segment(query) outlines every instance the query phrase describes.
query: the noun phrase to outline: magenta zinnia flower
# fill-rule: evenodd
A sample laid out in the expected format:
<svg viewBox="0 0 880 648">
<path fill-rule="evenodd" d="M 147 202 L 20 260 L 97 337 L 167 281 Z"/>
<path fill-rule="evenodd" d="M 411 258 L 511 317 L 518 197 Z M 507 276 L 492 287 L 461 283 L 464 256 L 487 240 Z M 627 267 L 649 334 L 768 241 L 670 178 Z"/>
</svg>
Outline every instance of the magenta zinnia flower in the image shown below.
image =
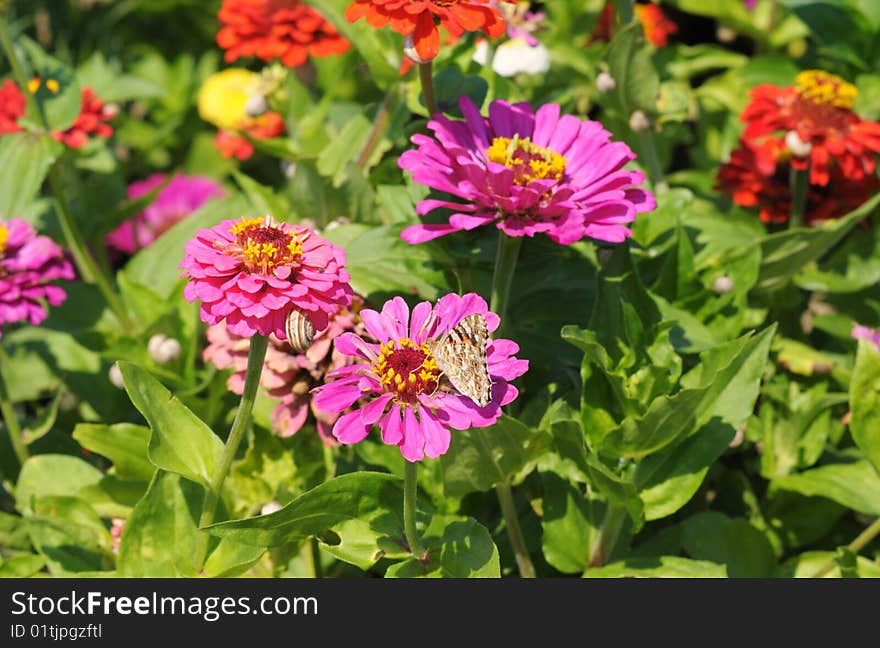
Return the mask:
<svg viewBox="0 0 880 648">
<path fill-rule="evenodd" d="M 225 320 L 230 333 L 247 337 L 274 334 L 279 340 L 286 340 L 285 320 L 292 308 L 299 308 L 309 319 L 316 331 L 326 329 L 330 317 L 342 306 L 350 306 L 352 294 L 348 273 L 344 268 L 345 252 L 305 226 L 276 222 L 270 215 L 265 218 L 244 218 L 238 221 L 227 220 L 212 228 L 200 231 L 186 244 L 184 258 L 180 266 L 190 279 L 183 292 L 188 301 L 201 300 L 200 318 L 211 326 Z"/>
<path fill-rule="evenodd" d="M 873 329 L 859 324 L 855 324 L 851 332 L 851 336 L 855 339 L 863 339 L 871 343 L 880 352 L 880 329 Z"/>
<path fill-rule="evenodd" d="M 498 327 L 499 317 L 488 310 L 485 300 L 472 292 L 463 296 L 448 293 L 433 306 L 427 301 L 419 303 L 411 312 L 401 297 L 387 301 L 380 313 L 366 308 L 360 313 L 367 331 L 380 344 L 370 343 L 354 333 L 345 333 L 334 341 L 336 349 L 344 354 L 358 357 L 360 361 L 332 372 L 327 379 L 334 380 L 316 389 L 315 404 L 320 410 L 339 413 L 356 404 L 361 405 L 338 419 L 332 431 L 337 440 L 348 445 L 362 441 L 374 425 L 379 425 L 384 443 L 399 446 L 402 454 L 409 461 L 419 461 L 426 456 L 435 458 L 447 452 L 451 437 L 449 428 L 460 430 L 491 425 L 500 417 L 502 407 L 516 398 L 518 391 L 509 381 L 523 374 L 528 369 L 528 361 L 514 358 L 520 347 L 512 341 L 505 339 L 490 340 L 487 349 L 487 365 L 492 382 L 490 402 L 483 408 L 457 391 L 441 374 L 427 341 L 439 339 L 467 316 L 477 312 L 484 316 L 490 332 Z"/>
<path fill-rule="evenodd" d="M 204 203 L 213 198 L 222 197 L 225 193 L 220 184 L 208 177 L 195 175 L 180 175 L 173 177 L 167 185 L 159 191 L 152 203 L 133 218 L 124 222 L 106 238 L 107 244 L 125 253 L 132 254 L 148 246 L 168 229 L 201 207 Z M 139 198 L 162 184 L 167 176 L 160 173 L 152 175 L 145 180 L 134 182 L 128 187 L 127 196 L 131 199 Z"/>
<path fill-rule="evenodd" d="M 311 388 L 322 383 L 325 375 L 334 370 L 353 363 L 354 359 L 332 348 L 332 340 L 348 330 L 362 335 L 365 331 L 357 313 L 364 304 L 359 296 L 353 296 L 351 308 L 343 307 L 330 320 L 328 328 L 316 335 L 311 347 L 303 354 L 292 354 L 287 344 L 270 335 L 261 378 L 261 385 L 270 397 L 279 401 L 272 414 L 273 429 L 282 437 L 292 436 L 305 424 L 310 407 L 315 420 L 317 431 L 326 444 L 336 444 L 330 431 L 340 414 L 318 410 L 308 393 Z M 250 344 L 249 339 L 230 333 L 223 322 L 208 328 L 207 336 L 210 343 L 203 352 L 203 358 L 221 370 L 232 368 L 235 372 L 228 377 L 227 385 L 232 392 L 241 396 L 243 391 Z"/>
<path fill-rule="evenodd" d="M 464 199 L 465 203 L 431 199 L 422 201 L 416 209 L 421 216 L 441 206 L 454 210 L 447 224 L 414 225 L 402 231 L 402 238 L 413 245 L 460 230 L 470 230 L 493 222 L 508 236 L 532 236 L 541 231 L 560 244 L 571 244 L 585 237 L 618 243 L 632 234 L 627 226 L 638 214 L 655 208 L 654 196 L 648 191 L 634 187 L 645 180 L 644 174 L 623 167 L 636 156 L 624 142 L 610 142 L 610 134 L 596 121 L 584 121 L 569 115 L 560 117 L 560 106 L 546 103 L 535 112 L 528 103 L 510 104 L 502 100 L 491 102 L 488 119 L 483 117 L 470 99 L 462 97 L 459 103 L 466 121 L 454 121 L 438 114 L 428 124 L 436 138 L 416 134 L 411 139 L 419 148 L 402 153 L 398 166 L 411 172 L 415 181 Z"/>
<path fill-rule="evenodd" d="M 0 221 L 0 337 L 4 324 L 25 320 L 34 325 L 39 324 L 48 316 L 43 301 L 53 306 L 60 305 L 66 298 L 66 292 L 61 288 L 46 282 L 58 279 L 74 279 L 74 273 L 71 264 L 64 259 L 61 248 L 46 236 L 38 236 L 32 226 L 25 221 L 13 218 L 6 222 Z"/>
</svg>

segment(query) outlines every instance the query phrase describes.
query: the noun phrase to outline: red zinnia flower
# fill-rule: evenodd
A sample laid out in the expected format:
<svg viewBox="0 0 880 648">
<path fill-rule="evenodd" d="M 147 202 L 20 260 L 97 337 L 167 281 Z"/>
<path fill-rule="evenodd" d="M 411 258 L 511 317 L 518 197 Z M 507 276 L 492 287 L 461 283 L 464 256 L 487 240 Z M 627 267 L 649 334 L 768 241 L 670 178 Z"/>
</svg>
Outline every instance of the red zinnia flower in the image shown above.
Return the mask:
<svg viewBox="0 0 880 648">
<path fill-rule="evenodd" d="M 454 37 L 459 37 L 465 32 L 482 31 L 494 38 L 500 37 L 506 28 L 502 15 L 491 4 L 492 0 L 355 0 L 346 10 L 345 17 L 351 23 L 365 17 L 368 24 L 376 28 L 381 28 L 390 23 L 392 30 L 405 35 L 411 35 L 418 56 L 427 61 L 436 57 L 439 51 L 440 37 L 435 18 L 439 19 L 440 25 Z M 514 0 L 502 0 L 509 3 Z"/>
<path fill-rule="evenodd" d="M 10 79 L 6 79 L 0 88 L 0 135 L 14 132 L 18 132 L 23 129 L 18 125 L 17 120 L 25 114 L 25 108 L 26 100 L 16 83 Z"/>
<path fill-rule="evenodd" d="M 679 31 L 676 23 L 669 19 L 658 4 L 650 3 L 643 5 L 635 5 L 634 10 L 643 27 L 647 40 L 657 47 L 662 47 L 667 45 L 669 36 Z"/>
<path fill-rule="evenodd" d="M 89 87 L 82 87 L 82 104 L 81 111 L 71 126 L 63 132 L 56 131 L 52 133 L 53 138 L 71 148 L 81 148 L 86 144 L 90 134 L 106 138 L 113 134 L 113 128 L 105 122 L 115 117 L 116 111 L 105 105 L 94 93 Z"/>
<path fill-rule="evenodd" d="M 254 154 L 254 145 L 239 132 L 246 133 L 256 139 L 268 139 L 282 135 L 285 131 L 284 119 L 276 112 L 269 111 L 255 118 L 248 118 L 240 127 L 240 132 L 225 129 L 221 129 L 217 134 L 214 141 L 223 156 L 228 158 L 233 157 L 243 161 L 248 159 Z"/>
<path fill-rule="evenodd" d="M 791 209 L 791 191 L 789 181 L 789 162 L 795 163 L 782 138 L 767 138 L 759 144 L 742 139 L 737 149 L 732 152 L 729 162 L 722 165 L 717 176 L 718 188 L 731 196 L 735 204 L 745 207 L 760 207 L 760 219 L 766 223 L 780 224 L 788 221 Z M 873 176 L 867 176 L 857 181 L 847 177 L 837 166 L 830 168 L 828 183 L 824 186 L 809 184 L 807 191 L 807 204 L 803 221 L 809 225 L 842 217 L 869 199 L 880 187 L 880 180 Z"/>
<path fill-rule="evenodd" d="M 857 182 L 873 174 L 876 166 L 875 154 L 880 153 L 880 123 L 861 119 L 851 110 L 858 90 L 837 76 L 818 70 L 809 70 L 799 73 L 794 86 L 780 87 L 765 84 L 755 87 L 750 94 L 752 101 L 743 112 L 740 119 L 747 124 L 742 137 L 747 140 L 759 140 L 766 136 L 794 132 L 801 141 L 810 145 L 810 153 L 802 158 L 792 158 L 791 165 L 797 169 L 810 168 L 810 184 L 825 186 L 830 182 L 833 168 L 838 168 L 843 177 Z"/>
<path fill-rule="evenodd" d="M 217 45 L 226 50 L 225 61 L 230 62 L 244 56 L 256 56 L 265 61 L 280 60 L 285 66 L 295 67 L 304 63 L 309 55 L 324 57 L 343 53 L 351 47 L 347 40 L 313 8 L 297 0 L 225 0 L 217 16 L 223 26 L 217 35 Z"/>
</svg>

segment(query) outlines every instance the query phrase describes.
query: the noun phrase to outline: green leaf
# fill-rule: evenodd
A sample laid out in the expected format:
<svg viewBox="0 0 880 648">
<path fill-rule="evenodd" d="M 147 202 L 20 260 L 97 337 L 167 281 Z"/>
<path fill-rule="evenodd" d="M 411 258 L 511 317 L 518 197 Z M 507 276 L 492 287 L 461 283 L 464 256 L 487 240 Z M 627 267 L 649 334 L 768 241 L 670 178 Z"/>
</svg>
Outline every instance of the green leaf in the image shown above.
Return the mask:
<svg viewBox="0 0 880 648">
<path fill-rule="evenodd" d="M 411 558 L 386 569 L 385 577 L 405 578 L 422 577 L 467 578 L 500 578 L 500 561 L 498 551 L 488 530 L 473 519 L 454 516 L 435 516 L 421 538 L 429 556 L 425 562 Z"/>
<path fill-rule="evenodd" d="M 588 569 L 583 573 L 583 578 L 726 578 L 726 571 L 724 566 L 712 562 L 688 559 L 674 556 L 659 556 L 657 557 L 632 557 L 624 561 L 612 563 L 602 567 Z"/>
<path fill-rule="evenodd" d="M 266 550 L 265 548 L 246 545 L 222 539 L 207 559 L 204 566 L 204 572 L 207 577 L 220 578 L 226 578 L 238 576 L 244 573 L 262 557 Z"/>
<path fill-rule="evenodd" d="M 46 559 L 42 556 L 33 554 L 24 554 L 22 555 L 12 556 L 0 564 L 0 578 L 27 578 L 32 576 L 41 570 L 46 563 Z"/>
<path fill-rule="evenodd" d="M 192 561 L 197 549 L 198 523 L 204 491 L 196 484 L 183 479 L 179 475 L 159 470 L 155 475 L 147 492 L 131 513 L 122 535 L 117 564 L 119 575 L 126 578 L 144 578 L 193 577 L 197 575 Z"/>
<path fill-rule="evenodd" d="M 150 430 L 145 427 L 124 423 L 112 425 L 80 423 L 74 428 L 73 436 L 84 448 L 102 455 L 114 464 L 114 474 L 121 479 L 139 481 L 151 481 L 155 468 L 148 458 L 148 450 L 150 438 Z"/>
<path fill-rule="evenodd" d="M 257 547 L 273 547 L 315 536 L 324 541 L 322 548 L 344 561 L 367 569 L 383 556 L 406 556 L 402 517 L 403 503 L 402 480 L 391 475 L 364 471 L 336 477 L 305 493 L 274 513 L 256 517 L 219 523 L 206 528 L 207 533 Z M 338 543 L 329 543 L 338 539 Z"/>
<path fill-rule="evenodd" d="M 589 556 L 594 543 L 599 536 L 599 530 L 607 508 L 604 502 L 583 493 L 583 491 L 553 473 L 541 472 L 543 486 L 542 549 L 548 563 L 563 573 L 582 573 L 587 565 Z"/>
<path fill-rule="evenodd" d="M 459 99 L 466 95 L 478 107 L 482 106 L 488 93 L 489 85 L 484 78 L 476 76 L 465 76 L 454 66 L 448 66 L 440 69 L 434 76 L 436 100 L 441 112 L 459 117 L 463 117 L 459 105 Z"/>
<path fill-rule="evenodd" d="M 726 565 L 727 575 L 732 578 L 769 578 L 774 570 L 776 562 L 772 546 L 764 534 L 744 519 L 732 519 L 721 513 L 713 511 L 707 511 L 693 516 L 682 522 L 682 546 L 691 558 Z"/>
<path fill-rule="evenodd" d="M 829 551 L 809 551 L 792 558 L 779 568 L 774 576 L 778 578 L 812 578 L 818 570 L 828 562 L 833 561 L 836 565 L 824 577 L 838 578 L 842 576 L 838 562 L 838 553 Z M 880 578 L 880 567 L 870 559 L 858 555 L 854 566 L 856 575 L 863 578 Z"/>
<path fill-rule="evenodd" d="M 33 512 L 33 501 L 39 498 L 52 495 L 70 495 L 101 480 L 103 475 L 97 468 L 77 457 L 55 454 L 45 454 L 30 457 L 22 467 L 15 490 L 16 507 L 22 514 L 27 515 Z"/>
<path fill-rule="evenodd" d="M 9 170 L 14 169 L 15 173 L 5 173 L 0 176 L 0 218 L 7 220 L 13 217 L 20 217 L 37 195 L 50 168 L 62 151 L 62 146 L 50 138 L 22 132 L 5 134 L 0 139 L 0 168 Z"/>
<path fill-rule="evenodd" d="M 210 482 L 211 474 L 223 451 L 223 442 L 203 422 L 174 396 L 146 370 L 127 362 L 119 363 L 127 391 L 133 403 L 149 423 L 152 433 L 149 445 L 149 459 L 156 467 L 179 474 L 206 487 Z"/>
<path fill-rule="evenodd" d="M 31 548 L 27 528 L 27 519 L 18 515 L 14 515 L 0 511 L 0 546 L 9 551 L 26 551 Z"/>
<path fill-rule="evenodd" d="M 459 497 L 471 492 L 487 491 L 493 487 L 510 479 L 548 448 L 551 440 L 546 433 L 531 428 L 510 416 L 503 414 L 494 425 L 458 431 L 453 435 L 449 450 L 440 459 L 444 483 L 444 492 L 451 497 Z"/>
<path fill-rule="evenodd" d="M 821 257 L 830 250 L 860 222 L 873 214 L 880 201 L 880 194 L 877 194 L 844 217 L 808 229 L 800 228 L 792 229 L 769 235 L 757 243 L 762 251 L 762 263 L 756 289 L 767 292 L 777 290 L 786 286 L 797 273 L 809 263 Z"/>
<path fill-rule="evenodd" d="M 317 160 L 317 170 L 321 175 L 332 179 L 333 187 L 339 187 L 344 179 L 348 163 L 354 161 L 367 142 L 372 126 L 371 122 L 361 114 L 356 114 L 342 129 L 338 136 L 331 141 L 329 145 L 323 148 Z"/>
<path fill-rule="evenodd" d="M 33 77 L 39 77 L 41 81 L 34 95 L 51 131 L 63 131 L 70 127 L 81 111 L 82 99 L 82 91 L 72 69 L 57 59 L 47 54 L 36 42 L 20 34 L 16 39 L 22 46 L 26 53 Z M 28 115 L 27 119 L 43 126 L 36 115 Z M 52 81 L 57 82 L 57 87 L 53 88 L 48 84 Z"/>
<path fill-rule="evenodd" d="M 257 182 L 246 174 L 236 171 L 233 175 L 236 181 L 252 205 L 252 212 L 261 216 L 271 215 L 280 221 L 286 221 L 290 208 L 285 199 L 277 194 L 271 188 Z"/>
<path fill-rule="evenodd" d="M 850 429 L 853 439 L 877 471 L 880 472 L 880 354 L 869 341 L 860 340 L 850 387 L 850 408 L 852 413 L 850 425 Z"/>
<path fill-rule="evenodd" d="M 46 558 L 49 571 L 56 576 L 72 575 L 82 572 L 97 572 L 109 570 L 112 566 L 111 554 L 112 538 L 95 511 L 87 502 L 79 498 L 62 495 L 48 495 L 35 500 L 33 517 L 28 521 L 31 540 L 40 554 Z"/>
<path fill-rule="evenodd" d="M 150 79 L 124 74 L 114 66 L 109 65 L 102 52 L 96 50 L 88 59 L 78 66 L 77 77 L 83 85 L 91 88 L 100 99 L 106 103 L 159 98 L 166 94 L 166 90 L 159 84 Z"/>
<path fill-rule="evenodd" d="M 622 111 L 627 116 L 636 109 L 640 109 L 651 114 L 656 112 L 656 102 L 659 86 L 659 80 L 651 56 L 651 52 L 646 44 L 643 27 L 637 19 L 616 33 L 609 46 L 606 57 L 611 75 L 616 80 L 615 96 Z"/>
<path fill-rule="evenodd" d="M 776 478 L 772 480 L 770 485 L 772 490 L 790 490 L 809 496 L 821 496 L 835 501 L 853 510 L 872 515 L 880 515 L 880 476 L 867 460 L 858 460 L 845 463 L 828 464 L 799 473 Z"/>
</svg>

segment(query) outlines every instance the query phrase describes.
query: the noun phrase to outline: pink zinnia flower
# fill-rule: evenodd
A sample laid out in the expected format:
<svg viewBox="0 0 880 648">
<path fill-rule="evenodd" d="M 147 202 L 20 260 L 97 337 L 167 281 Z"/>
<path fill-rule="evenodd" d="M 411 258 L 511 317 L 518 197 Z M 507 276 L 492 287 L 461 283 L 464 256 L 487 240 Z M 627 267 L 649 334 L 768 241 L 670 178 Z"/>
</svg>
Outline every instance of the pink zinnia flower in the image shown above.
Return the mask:
<svg viewBox="0 0 880 648">
<path fill-rule="evenodd" d="M 54 306 L 60 305 L 66 298 L 64 289 L 46 282 L 58 279 L 74 279 L 74 273 L 70 264 L 64 259 L 61 248 L 46 236 L 38 236 L 31 225 L 20 219 L 11 219 L 5 222 L 0 221 L 0 337 L 4 324 L 25 320 L 34 325 L 41 323 L 48 315 L 42 301 Z"/>
<path fill-rule="evenodd" d="M 106 238 L 107 244 L 125 253 L 132 254 L 150 245 L 164 232 L 199 208 L 206 202 L 213 198 L 222 197 L 225 193 L 222 187 L 210 177 L 192 175 L 175 175 L 168 184 L 160 190 L 151 204 L 133 218 L 124 222 Z M 152 175 L 145 180 L 133 182 L 128 188 L 127 195 L 129 199 L 136 199 L 148 193 L 163 183 L 166 178 L 165 174 L 157 173 Z"/>
<path fill-rule="evenodd" d="M 313 387 L 322 383 L 325 375 L 334 370 L 351 364 L 355 360 L 332 348 L 332 340 L 348 330 L 362 335 L 365 331 L 357 313 L 364 304 L 359 296 L 353 296 L 351 308 L 341 308 L 330 320 L 329 327 L 316 335 L 311 347 L 303 354 L 292 355 L 288 345 L 271 335 L 260 383 L 269 396 L 280 401 L 273 411 L 272 418 L 274 428 L 282 438 L 292 436 L 305 424 L 310 407 L 315 420 L 318 433 L 326 444 L 336 444 L 330 432 L 340 414 L 320 411 L 308 394 Z M 250 339 L 230 333 L 224 322 L 207 328 L 207 336 L 210 343 L 203 352 L 204 360 L 223 370 L 231 367 L 234 371 L 226 383 L 230 390 L 239 395 L 243 393 Z"/>
<path fill-rule="evenodd" d="M 571 115 L 561 116 L 559 104 L 545 104 L 536 111 L 527 103 L 510 104 L 500 99 L 491 103 L 488 118 L 484 118 L 470 99 L 462 96 L 459 103 L 466 121 L 454 121 L 438 114 L 428 124 L 436 138 L 416 134 L 411 139 L 419 148 L 402 153 L 398 166 L 411 172 L 415 181 L 466 200 L 462 203 L 431 199 L 422 201 L 416 209 L 421 216 L 439 207 L 455 210 L 446 224 L 413 225 L 402 232 L 402 239 L 414 244 L 461 230 L 467 230 L 493 223 L 508 236 L 533 236 L 541 231 L 560 244 L 571 244 L 585 237 L 619 243 L 632 234 L 627 226 L 638 214 L 655 208 L 654 196 L 648 191 L 634 187 L 645 180 L 644 174 L 623 168 L 636 156 L 624 142 L 610 142 L 610 134 L 596 121 L 583 121 Z"/>
<path fill-rule="evenodd" d="M 292 308 L 298 308 L 307 316 L 316 331 L 323 330 L 340 307 L 351 304 L 352 291 L 348 273 L 344 268 L 345 252 L 305 226 L 277 222 L 270 216 L 265 217 L 224 221 L 212 228 L 199 231 L 186 245 L 184 258 L 180 266 L 190 279 L 183 292 L 188 301 L 201 300 L 200 318 L 211 326 L 225 320 L 231 333 L 247 337 L 273 334 L 281 340 L 286 339 L 285 321 Z"/>
<path fill-rule="evenodd" d="M 851 336 L 855 339 L 863 339 L 873 344 L 876 349 L 880 352 L 880 329 L 874 329 L 861 325 L 855 324 L 851 332 Z"/>
<path fill-rule="evenodd" d="M 315 404 L 321 411 L 341 412 L 360 402 L 359 407 L 339 418 L 332 431 L 337 440 L 348 445 L 362 441 L 376 424 L 380 427 L 384 443 L 399 446 L 402 454 L 409 461 L 419 461 L 426 456 L 435 458 L 447 452 L 451 438 L 450 428 L 461 430 L 491 425 L 500 417 L 502 407 L 515 399 L 519 391 L 508 382 L 523 374 L 528 369 L 528 361 L 514 358 L 520 347 L 512 341 L 505 339 L 490 340 L 487 349 L 488 370 L 492 381 L 490 402 L 483 408 L 457 391 L 441 374 L 428 342 L 439 339 L 467 316 L 476 313 L 483 315 L 490 332 L 498 327 L 499 317 L 488 310 L 485 300 L 472 292 L 463 296 L 448 293 L 433 306 L 426 301 L 420 303 L 411 311 L 400 296 L 387 301 L 380 313 L 366 308 L 360 312 L 366 331 L 380 344 L 370 343 L 354 333 L 346 333 L 334 340 L 336 350 L 359 359 L 355 364 L 334 371 L 327 378 L 334 380 L 316 389 Z"/>
</svg>

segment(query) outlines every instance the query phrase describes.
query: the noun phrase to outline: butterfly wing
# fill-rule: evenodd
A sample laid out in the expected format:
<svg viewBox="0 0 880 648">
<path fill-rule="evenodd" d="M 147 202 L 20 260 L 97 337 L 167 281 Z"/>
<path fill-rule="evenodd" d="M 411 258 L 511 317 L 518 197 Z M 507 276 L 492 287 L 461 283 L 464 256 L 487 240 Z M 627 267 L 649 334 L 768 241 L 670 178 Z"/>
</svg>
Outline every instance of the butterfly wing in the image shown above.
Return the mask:
<svg viewBox="0 0 880 648">
<path fill-rule="evenodd" d="M 486 357 L 489 335 L 487 325 L 481 314 L 471 314 L 462 320 L 450 331 L 434 345 L 434 355 L 439 368 L 456 389 L 479 406 L 483 407 L 489 403 L 491 396 L 491 384 Z"/>
</svg>

